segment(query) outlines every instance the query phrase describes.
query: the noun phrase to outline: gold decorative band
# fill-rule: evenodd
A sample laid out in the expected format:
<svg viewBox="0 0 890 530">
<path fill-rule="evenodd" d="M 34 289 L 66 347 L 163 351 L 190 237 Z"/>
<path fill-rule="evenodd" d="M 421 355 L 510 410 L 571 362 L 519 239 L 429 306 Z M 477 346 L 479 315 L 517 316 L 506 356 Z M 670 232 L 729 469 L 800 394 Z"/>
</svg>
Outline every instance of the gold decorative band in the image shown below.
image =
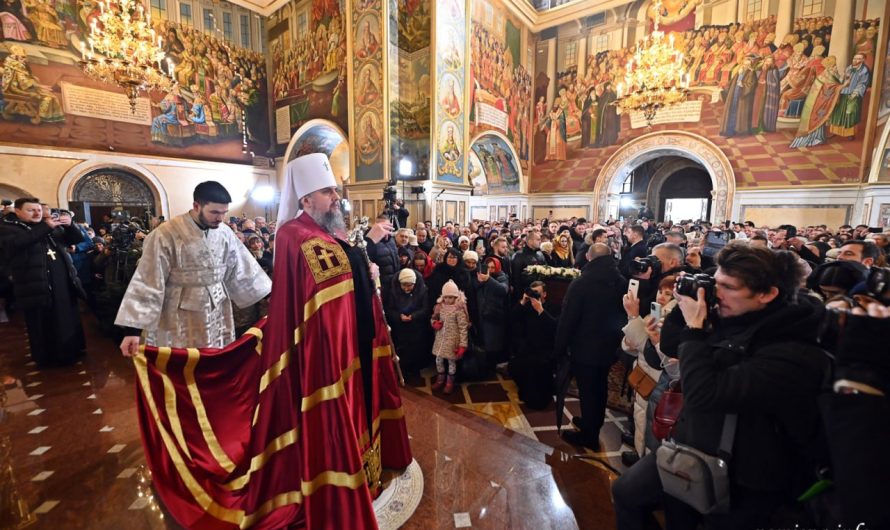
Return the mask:
<svg viewBox="0 0 890 530">
<path fill-rule="evenodd" d="M 302 399 L 301 410 L 303 412 L 309 411 L 320 403 L 324 401 L 335 399 L 341 396 L 345 393 L 345 384 L 354 373 L 361 368 L 360 358 L 355 357 L 352 362 L 341 374 L 340 379 L 329 385 L 317 389 L 307 396 Z"/>
<path fill-rule="evenodd" d="M 155 364 L 163 383 L 165 408 L 174 436 L 179 447 L 188 459 L 193 460 L 185 440 L 180 419 L 178 413 L 176 394 L 173 384 L 167 373 L 167 365 L 172 353 L 171 347 L 159 347 Z"/>
<path fill-rule="evenodd" d="M 231 473 L 236 467 L 224 450 L 216 437 L 208 417 L 196 382 L 194 373 L 197 365 L 200 359 L 200 353 L 198 349 L 194 348 L 187 348 L 188 357 L 184 372 L 187 387 L 194 406 L 202 433 L 211 453 L 219 464 L 226 472 Z"/>
<path fill-rule="evenodd" d="M 224 487 L 228 489 L 233 490 L 242 488 L 249 483 L 250 476 L 262 468 L 271 458 L 277 452 L 295 443 L 298 438 L 298 430 L 295 428 L 277 437 L 268 444 L 262 453 L 253 457 L 249 469 L 241 476 L 229 482 Z"/>
<path fill-rule="evenodd" d="M 391 356 L 392 354 L 392 349 L 391 345 L 386 345 L 382 346 L 379 346 L 373 349 L 373 353 L 372 358 L 375 359 Z"/>
</svg>

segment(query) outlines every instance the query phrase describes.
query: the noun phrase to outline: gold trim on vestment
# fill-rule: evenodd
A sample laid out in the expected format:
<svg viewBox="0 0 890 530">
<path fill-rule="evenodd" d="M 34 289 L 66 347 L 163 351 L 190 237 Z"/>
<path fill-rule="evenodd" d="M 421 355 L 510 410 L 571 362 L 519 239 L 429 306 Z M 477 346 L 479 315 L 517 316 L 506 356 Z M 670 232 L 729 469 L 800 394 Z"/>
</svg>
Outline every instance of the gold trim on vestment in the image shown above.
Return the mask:
<svg viewBox="0 0 890 530">
<path fill-rule="evenodd" d="M 263 333 L 261 329 L 256 327 L 249 328 L 244 334 L 248 334 L 254 336 L 257 340 L 257 344 L 255 348 L 258 355 L 262 355 L 262 345 Z"/>
<path fill-rule="evenodd" d="M 352 362 L 341 374 L 340 378 L 335 383 L 319 388 L 307 396 L 302 399 L 301 412 L 307 412 L 322 402 L 338 398 L 345 393 L 345 384 L 349 379 L 361 366 L 360 359 L 356 356 Z"/>
<path fill-rule="evenodd" d="M 379 359 L 377 358 L 387 357 L 392 355 L 392 349 L 391 345 L 385 345 L 383 346 L 379 346 L 373 349 L 372 356 L 373 359 Z"/>
<path fill-rule="evenodd" d="M 344 487 L 355 490 L 366 483 L 364 470 L 360 469 L 357 473 L 349 474 L 345 472 L 329 470 L 319 473 L 315 478 L 310 481 L 303 481 L 301 485 L 301 490 L 304 496 L 310 496 L 321 487 L 326 486 Z"/>
<path fill-rule="evenodd" d="M 295 443 L 298 438 L 298 433 L 296 427 L 277 437 L 269 443 L 261 454 L 254 456 L 251 460 L 249 469 L 241 476 L 229 482 L 224 487 L 231 490 L 243 488 L 249 481 L 252 474 L 261 469 L 271 458 L 277 452 Z"/>
<path fill-rule="evenodd" d="M 188 358 L 185 368 L 184 375 L 185 379 L 204 439 L 217 462 L 226 472 L 231 473 L 236 467 L 224 450 L 216 437 L 206 412 L 195 378 L 194 373 L 197 365 L 200 359 L 200 351 L 196 348 L 187 348 Z"/>
<path fill-rule="evenodd" d="M 293 346 L 299 344 L 304 333 L 304 327 L 311 317 L 325 304 L 349 293 L 354 291 L 354 284 L 351 278 L 321 290 L 311 299 L 304 304 L 304 313 L 302 323 L 294 330 L 294 341 Z M 289 364 L 292 348 L 288 348 L 273 365 L 268 368 L 261 378 L 259 392 L 261 393 L 276 379 L 280 376 Z"/>
<path fill-rule="evenodd" d="M 194 478 L 181 456 L 169 434 L 162 423 L 151 391 L 147 369 L 147 358 L 143 355 L 138 355 L 133 358 L 140 384 L 150 411 L 169 455 L 181 479 L 199 506 L 212 516 L 220 520 L 234 524 L 240 524 L 244 519 L 245 514 L 243 510 L 230 509 L 220 505 L 213 499 Z"/>
<path fill-rule="evenodd" d="M 159 347 L 155 364 L 163 382 L 165 409 L 176 440 L 179 447 L 188 459 L 192 460 L 190 452 L 185 441 L 181 423 L 178 415 L 176 395 L 175 389 L 172 382 L 167 374 L 167 365 L 172 354 L 171 347 Z"/>
<path fill-rule="evenodd" d="M 403 418 L 405 414 L 404 410 L 401 406 L 396 409 L 383 409 L 379 411 L 378 417 L 373 420 L 372 425 L 371 432 L 377 433 L 379 429 L 380 420 L 394 420 Z M 359 440 L 359 446 L 362 447 L 369 443 L 370 439 L 369 431 L 365 430 L 365 431 Z"/>
</svg>

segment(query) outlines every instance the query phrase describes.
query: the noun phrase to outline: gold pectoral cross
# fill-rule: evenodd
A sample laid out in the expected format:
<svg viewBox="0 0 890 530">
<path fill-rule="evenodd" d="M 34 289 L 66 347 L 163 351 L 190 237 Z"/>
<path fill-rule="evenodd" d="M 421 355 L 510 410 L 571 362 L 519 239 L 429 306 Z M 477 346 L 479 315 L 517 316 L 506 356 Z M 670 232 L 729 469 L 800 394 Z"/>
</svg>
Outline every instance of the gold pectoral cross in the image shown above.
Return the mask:
<svg viewBox="0 0 890 530">
<path fill-rule="evenodd" d="M 49 249 L 47 250 L 47 254 L 54 262 L 56 259 L 56 252 L 51 249 Z"/>
</svg>

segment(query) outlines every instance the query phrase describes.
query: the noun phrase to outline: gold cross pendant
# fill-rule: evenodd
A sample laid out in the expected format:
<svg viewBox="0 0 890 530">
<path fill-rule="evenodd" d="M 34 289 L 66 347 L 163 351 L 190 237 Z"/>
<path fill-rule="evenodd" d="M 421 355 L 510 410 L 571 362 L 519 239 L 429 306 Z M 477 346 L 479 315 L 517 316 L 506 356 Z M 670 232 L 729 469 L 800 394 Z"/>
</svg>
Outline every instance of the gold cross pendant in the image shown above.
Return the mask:
<svg viewBox="0 0 890 530">
<path fill-rule="evenodd" d="M 47 254 L 54 262 L 56 259 L 56 252 L 51 249 L 48 249 Z"/>
</svg>

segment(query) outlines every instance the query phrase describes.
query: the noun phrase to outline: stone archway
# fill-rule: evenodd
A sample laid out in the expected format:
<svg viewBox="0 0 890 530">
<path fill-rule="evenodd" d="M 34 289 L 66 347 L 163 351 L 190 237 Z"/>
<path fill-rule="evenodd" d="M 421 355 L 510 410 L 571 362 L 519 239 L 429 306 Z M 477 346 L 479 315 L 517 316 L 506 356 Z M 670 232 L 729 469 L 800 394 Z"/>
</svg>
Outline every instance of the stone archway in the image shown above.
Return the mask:
<svg viewBox="0 0 890 530">
<path fill-rule="evenodd" d="M 712 183 L 712 195 L 711 222 L 723 222 L 731 214 L 735 188 L 734 173 L 729 160 L 717 146 L 702 136 L 684 131 L 665 131 L 646 134 L 631 141 L 617 150 L 607 161 L 599 173 L 594 190 L 595 198 L 593 219 L 601 220 L 608 216 L 610 202 L 618 200 L 622 185 L 630 172 L 644 162 L 663 156 L 676 156 L 688 159 L 702 165 L 710 176 Z"/>
<path fill-rule="evenodd" d="M 81 184 L 81 180 L 88 176 L 105 171 L 121 172 L 134 178 L 138 181 L 137 186 L 143 186 L 149 190 L 156 215 L 171 216 L 168 197 L 162 184 L 156 176 L 146 169 L 139 166 L 132 166 L 111 162 L 105 163 L 100 159 L 84 161 L 68 171 L 63 177 L 58 187 L 58 204 L 63 208 L 69 208 L 71 202 L 82 200 L 77 198 L 76 191 Z"/>
</svg>

